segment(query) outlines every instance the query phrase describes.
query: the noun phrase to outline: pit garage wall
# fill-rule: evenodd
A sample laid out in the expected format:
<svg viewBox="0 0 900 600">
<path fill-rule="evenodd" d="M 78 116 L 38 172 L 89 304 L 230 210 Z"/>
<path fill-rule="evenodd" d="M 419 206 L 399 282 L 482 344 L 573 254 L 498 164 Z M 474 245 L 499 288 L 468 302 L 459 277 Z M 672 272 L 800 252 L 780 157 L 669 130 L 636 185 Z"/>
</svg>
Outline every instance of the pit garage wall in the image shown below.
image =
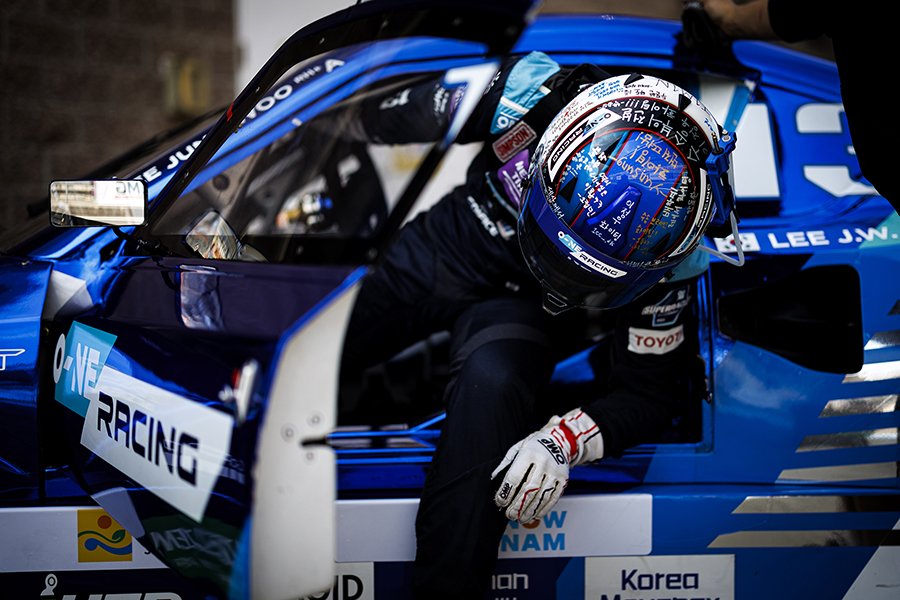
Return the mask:
<svg viewBox="0 0 900 600">
<path fill-rule="evenodd" d="M 149 3 L 131 0 L 67 1 L 63 0 L 29 1 L 5 1 L 0 4 L 0 192 L 0 235 L 26 225 L 30 214 L 46 223 L 47 213 L 33 214 L 43 208 L 50 180 L 81 177 L 135 145 L 198 114 L 229 103 L 235 95 L 233 74 L 236 56 L 234 37 L 234 5 L 222 0 L 159 0 Z"/>
</svg>

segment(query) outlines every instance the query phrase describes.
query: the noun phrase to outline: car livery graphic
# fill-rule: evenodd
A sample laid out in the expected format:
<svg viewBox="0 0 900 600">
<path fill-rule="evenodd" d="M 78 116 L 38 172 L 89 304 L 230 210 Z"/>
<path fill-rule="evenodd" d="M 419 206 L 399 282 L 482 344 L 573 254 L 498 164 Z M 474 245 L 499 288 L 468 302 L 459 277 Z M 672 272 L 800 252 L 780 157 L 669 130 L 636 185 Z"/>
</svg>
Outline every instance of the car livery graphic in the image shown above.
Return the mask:
<svg viewBox="0 0 900 600">
<path fill-rule="evenodd" d="M 745 266 L 738 268 L 715 258 L 698 286 L 700 360 L 708 389 L 686 400 L 665 439 L 574 470 L 565 496 L 543 520 L 507 527 L 488 598 L 646 600 L 668 598 L 748 599 L 782 597 L 846 600 L 895 598 L 900 585 L 900 412 L 900 218 L 861 176 L 843 114 L 835 65 L 760 42 L 735 42 L 730 51 L 708 56 L 685 48 L 680 23 L 605 15 L 544 15 L 530 22 L 530 3 L 397 3 L 374 0 L 337 13 L 297 31 L 230 106 L 215 115 L 123 156 L 85 179 L 55 187 L 54 217 L 0 241 L 0 561 L 0 585 L 17 597 L 268 598 L 396 599 L 410 597 L 417 499 L 440 431 L 446 335 L 435 335 L 368 372 L 370 383 L 403 409 L 354 425 L 337 424 L 338 372 L 346 322 L 360 284 L 404 222 L 461 180 L 473 148 L 452 143 L 506 55 L 541 51 L 562 66 L 593 62 L 612 73 L 653 72 L 697 96 L 736 137 L 734 185 Z M 367 105 L 387 121 L 415 83 L 437 78 L 451 91 L 455 117 L 426 142 L 394 146 L 353 136 L 353 116 Z M 670 324 L 689 301 L 687 288 L 641 310 L 654 318 L 654 330 L 632 332 L 635 351 L 652 352 L 686 341 Z M 593 377 L 585 350 L 559 363 L 551 385 L 572 395 Z M 521 179 L 529 163 L 516 150 L 528 135 L 508 112 L 508 186 Z M 114 179 L 137 182 L 137 195 L 86 205 L 84 193 Z M 732 239 L 707 238 L 706 244 L 726 254 L 737 251 Z M 485 227 L 511 237 L 484 213 Z M 580 252 L 572 238 L 559 240 L 569 253 Z"/>
</svg>

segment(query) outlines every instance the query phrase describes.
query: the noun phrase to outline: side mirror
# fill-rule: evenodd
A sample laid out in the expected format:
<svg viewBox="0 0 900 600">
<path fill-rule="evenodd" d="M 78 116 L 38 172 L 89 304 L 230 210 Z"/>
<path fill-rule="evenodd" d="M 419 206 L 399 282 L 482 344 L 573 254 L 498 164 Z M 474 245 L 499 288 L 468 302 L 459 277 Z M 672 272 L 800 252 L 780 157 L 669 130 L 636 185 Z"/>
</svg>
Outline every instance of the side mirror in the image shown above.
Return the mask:
<svg viewBox="0 0 900 600">
<path fill-rule="evenodd" d="M 145 225 L 147 221 L 148 209 L 148 194 L 146 181 L 140 180 L 87 180 L 85 181 L 55 181 L 50 184 L 50 221 L 53 226 L 66 228 L 79 227 L 108 226 L 120 227 Z"/>
</svg>

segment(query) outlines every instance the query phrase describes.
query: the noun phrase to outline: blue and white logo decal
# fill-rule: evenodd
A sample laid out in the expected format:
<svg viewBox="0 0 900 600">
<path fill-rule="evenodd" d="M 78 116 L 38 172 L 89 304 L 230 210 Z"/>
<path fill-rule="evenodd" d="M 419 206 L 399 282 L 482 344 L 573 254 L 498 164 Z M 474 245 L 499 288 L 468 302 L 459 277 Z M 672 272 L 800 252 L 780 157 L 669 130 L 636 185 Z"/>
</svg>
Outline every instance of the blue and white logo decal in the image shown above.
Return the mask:
<svg viewBox="0 0 900 600">
<path fill-rule="evenodd" d="M 558 236 L 560 240 L 570 251 L 574 253 L 581 252 L 582 248 L 575 242 L 573 238 L 562 231 L 558 231 Z"/>
<path fill-rule="evenodd" d="M 76 322 L 71 327 L 68 336 L 60 336 L 54 355 L 53 368 L 54 380 L 56 384 L 55 395 L 56 400 L 80 416 L 85 417 L 90 401 L 98 396 L 97 384 L 109 353 L 116 340 L 116 336 Z"/>
<path fill-rule="evenodd" d="M 545 54 L 540 52 L 531 52 L 515 64 L 506 82 L 502 96 L 497 106 L 492 120 L 491 133 L 495 134 L 507 130 L 515 124 L 550 91 L 542 86 L 543 82 L 559 70 L 559 65 Z"/>
</svg>

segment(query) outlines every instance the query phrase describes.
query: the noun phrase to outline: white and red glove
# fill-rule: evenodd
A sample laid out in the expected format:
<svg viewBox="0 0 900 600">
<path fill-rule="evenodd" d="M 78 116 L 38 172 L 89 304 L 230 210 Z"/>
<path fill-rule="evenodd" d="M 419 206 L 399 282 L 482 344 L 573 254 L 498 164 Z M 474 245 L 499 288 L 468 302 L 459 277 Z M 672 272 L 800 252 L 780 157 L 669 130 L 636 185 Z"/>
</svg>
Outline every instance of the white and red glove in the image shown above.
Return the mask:
<svg viewBox="0 0 900 600">
<path fill-rule="evenodd" d="M 569 469 L 577 465 L 598 460 L 603 457 L 603 440 L 596 423 L 579 408 L 560 417 L 555 416 L 541 429 L 512 446 L 492 475 L 492 480 L 509 467 L 494 497 L 495 504 L 504 509 L 507 519 L 525 524 L 545 516 L 560 498 L 568 482 Z"/>
</svg>

